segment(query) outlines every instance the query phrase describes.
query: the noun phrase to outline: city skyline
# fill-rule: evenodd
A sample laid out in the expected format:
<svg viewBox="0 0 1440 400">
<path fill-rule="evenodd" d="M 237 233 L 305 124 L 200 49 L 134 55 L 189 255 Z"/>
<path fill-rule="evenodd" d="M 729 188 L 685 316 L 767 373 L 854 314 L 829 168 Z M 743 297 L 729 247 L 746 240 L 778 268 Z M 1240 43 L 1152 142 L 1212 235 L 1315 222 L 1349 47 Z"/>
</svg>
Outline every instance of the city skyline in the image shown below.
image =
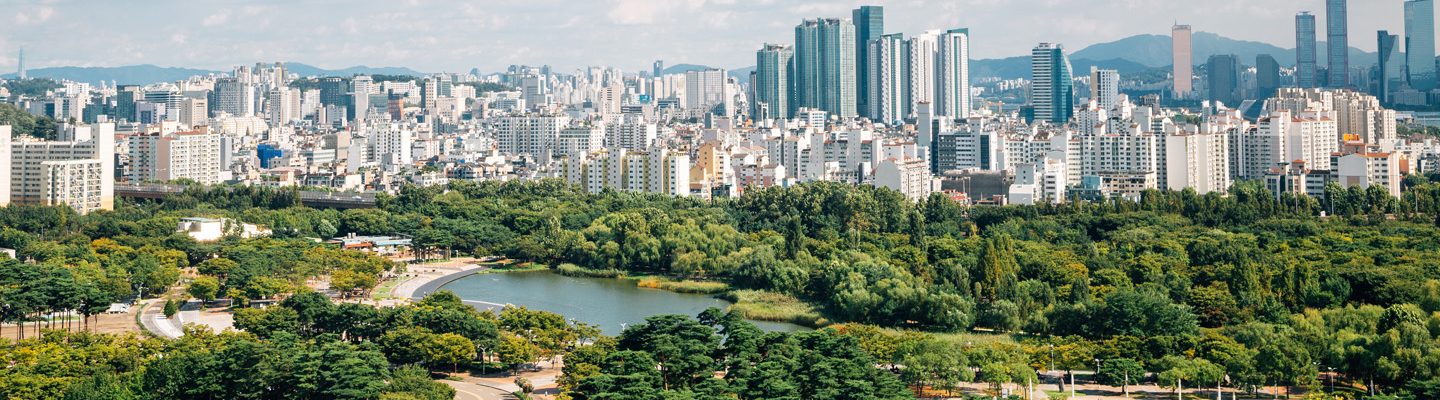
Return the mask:
<svg viewBox="0 0 1440 400">
<path fill-rule="evenodd" d="M 668 65 L 695 64 L 738 69 L 754 64 L 754 51 L 764 43 L 791 44 L 795 22 L 805 18 L 851 18 L 851 10 L 862 5 L 886 6 L 885 33 L 916 34 L 926 30 L 968 27 L 973 32 L 972 59 L 1020 57 L 1037 42 L 1059 42 L 1074 50 L 1139 34 L 1167 35 L 1170 22 L 1194 25 L 1196 30 L 1287 47 L 1293 46 L 1293 14 L 1304 9 L 1324 16 L 1324 0 L 1280 0 L 1258 5 L 1243 1 L 1207 2 L 1203 5 L 1154 2 L 1079 0 L 1050 0 L 1042 11 L 1018 6 L 1014 0 L 816 2 L 719 0 L 652 1 L 622 0 L 575 4 L 552 1 L 520 2 L 501 1 L 483 5 L 413 0 L 392 4 L 347 3 L 345 8 L 327 0 L 294 4 L 219 2 L 186 3 L 163 1 L 138 4 L 93 4 L 63 1 L 13 2 L 11 23 L 0 27 L 0 71 L 16 70 L 18 47 L 28 47 L 27 67 L 151 65 L 215 69 L 262 60 L 292 61 L 333 68 L 357 65 L 407 67 L 425 72 L 498 71 L 511 64 L 554 65 L 564 70 L 590 65 L 610 65 L 630 71 L 645 70 L 654 59 L 666 59 Z M 1403 32 L 1403 0 L 1385 0 L 1350 7 L 1350 46 L 1375 52 L 1374 31 Z M 132 24 L 157 27 L 142 35 L 125 27 Z M 1025 25 L 1048 26 L 1046 31 L 1013 28 Z"/>
</svg>

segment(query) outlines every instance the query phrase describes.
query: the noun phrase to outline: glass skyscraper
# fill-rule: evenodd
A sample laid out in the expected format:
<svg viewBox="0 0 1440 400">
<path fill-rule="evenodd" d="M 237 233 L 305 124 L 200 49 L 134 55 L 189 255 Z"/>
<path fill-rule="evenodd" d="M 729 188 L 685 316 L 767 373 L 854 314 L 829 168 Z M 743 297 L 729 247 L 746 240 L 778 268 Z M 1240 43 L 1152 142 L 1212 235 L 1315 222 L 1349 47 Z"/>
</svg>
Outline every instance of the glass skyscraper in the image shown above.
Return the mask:
<svg viewBox="0 0 1440 400">
<path fill-rule="evenodd" d="M 1219 102 L 1230 107 L 1235 107 L 1239 105 L 1239 91 L 1240 71 L 1238 57 L 1234 55 L 1214 55 L 1209 58 L 1207 63 L 1208 79 L 1208 94 L 1207 99 L 1214 102 Z"/>
<path fill-rule="evenodd" d="M 1033 109 L 1032 121 L 1046 121 L 1056 124 L 1067 124 L 1074 112 L 1074 95 L 1072 67 L 1064 51 L 1063 46 L 1059 44 L 1041 43 L 1032 50 L 1032 68 L 1031 105 Z"/>
<path fill-rule="evenodd" d="M 1405 4 L 1405 45 L 1406 64 L 1410 86 L 1421 91 L 1428 91 L 1437 87 L 1436 65 L 1435 61 L 1436 55 L 1434 13 L 1434 0 L 1408 0 Z"/>
<path fill-rule="evenodd" d="M 765 117 L 777 119 L 787 119 L 794 115 L 790 100 L 792 88 L 791 81 L 793 66 L 793 47 L 784 45 L 766 44 L 757 54 L 756 75 L 752 116 L 758 119 Z M 760 113 L 762 106 L 768 112 Z"/>
<path fill-rule="evenodd" d="M 870 41 L 877 39 L 884 34 L 884 12 L 882 6 L 862 6 L 852 11 L 853 22 L 855 26 L 855 51 L 857 110 L 865 116 L 873 118 L 869 113 L 869 104 L 875 95 L 869 92 L 869 65 L 871 56 L 869 50 Z"/>
<path fill-rule="evenodd" d="M 1327 0 L 1326 18 L 1327 30 L 1328 87 L 1342 88 L 1349 86 L 1348 12 L 1347 8 L 1348 0 Z"/>
<path fill-rule="evenodd" d="M 1272 56 L 1268 54 L 1258 54 L 1255 61 L 1256 73 L 1257 99 L 1267 99 L 1273 97 L 1277 92 L 1280 85 L 1280 69 L 1277 60 Z"/>
<path fill-rule="evenodd" d="M 1399 36 L 1390 34 L 1387 30 L 1377 31 L 1378 67 L 1378 77 L 1374 95 L 1383 101 L 1388 102 L 1390 93 L 1396 90 L 1405 79 L 1401 74 L 1402 68 L 1399 51 Z"/>
<path fill-rule="evenodd" d="M 1317 86 L 1317 58 L 1316 25 L 1315 16 L 1308 12 L 1301 12 L 1296 17 L 1296 61 L 1297 65 L 1296 78 L 1297 86 L 1303 88 L 1312 88 Z"/>
<path fill-rule="evenodd" d="M 857 115 L 855 26 L 849 19 L 817 19 L 805 21 L 796 27 L 795 54 L 795 97 L 796 107 L 815 108 L 841 118 L 852 118 Z"/>
</svg>

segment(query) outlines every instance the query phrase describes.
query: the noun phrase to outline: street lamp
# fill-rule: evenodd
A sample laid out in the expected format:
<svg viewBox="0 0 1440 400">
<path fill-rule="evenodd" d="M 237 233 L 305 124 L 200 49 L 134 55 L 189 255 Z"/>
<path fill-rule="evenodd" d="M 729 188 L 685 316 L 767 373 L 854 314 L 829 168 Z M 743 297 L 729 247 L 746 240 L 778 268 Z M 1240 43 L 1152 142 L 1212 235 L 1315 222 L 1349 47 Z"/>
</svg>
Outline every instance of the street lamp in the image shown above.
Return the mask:
<svg viewBox="0 0 1440 400">
<path fill-rule="evenodd" d="M 1099 375 L 1101 368 L 1101 360 L 1097 358 L 1095 360 L 1096 366 L 1094 378 L 1097 385 L 1099 382 Z"/>
<path fill-rule="evenodd" d="M 1334 387 L 1335 373 L 1334 375 L 1335 367 L 1326 367 L 1329 372 L 1330 393 L 1334 393 Z"/>
</svg>

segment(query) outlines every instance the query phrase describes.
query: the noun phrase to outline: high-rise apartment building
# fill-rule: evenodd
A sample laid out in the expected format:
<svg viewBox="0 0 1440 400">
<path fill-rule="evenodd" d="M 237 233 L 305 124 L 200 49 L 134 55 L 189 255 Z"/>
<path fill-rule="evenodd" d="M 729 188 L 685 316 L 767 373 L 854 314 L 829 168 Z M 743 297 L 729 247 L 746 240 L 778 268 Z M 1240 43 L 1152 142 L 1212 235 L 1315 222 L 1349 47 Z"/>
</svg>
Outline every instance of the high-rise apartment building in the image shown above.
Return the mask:
<svg viewBox="0 0 1440 400">
<path fill-rule="evenodd" d="M 57 140 L 49 141 L 26 137 L 12 139 L 10 126 L 0 126 L 0 173 L 6 178 L 0 178 L 0 204 L 22 204 L 52 206 L 67 205 L 80 214 L 113 209 L 115 147 L 113 123 L 89 125 L 65 125 L 59 129 Z"/>
<path fill-rule="evenodd" d="M 1407 0 L 1404 6 L 1405 14 L 1405 35 L 1404 52 L 1406 56 L 1406 69 L 1410 86 L 1419 91 L 1428 91 L 1437 87 L 1435 31 L 1434 0 Z"/>
<path fill-rule="evenodd" d="M 127 179 L 133 182 L 190 180 L 199 183 L 209 185 L 220 183 L 221 161 L 220 136 L 205 130 L 172 133 L 150 132 L 136 134 L 129 137 L 129 165 Z"/>
<path fill-rule="evenodd" d="M 855 27 L 855 56 L 857 112 L 866 113 L 870 110 L 869 102 L 873 100 L 875 94 L 869 91 L 869 81 L 872 77 L 868 74 L 870 62 L 869 43 L 884 34 L 884 11 L 882 6 L 862 6 L 852 11 L 852 20 Z M 867 114 L 863 116 L 874 118 Z"/>
<path fill-rule="evenodd" d="M 1119 103 L 1119 92 L 1120 76 L 1118 70 L 1100 69 L 1092 66 L 1091 73 L 1090 98 L 1101 110 L 1113 110 Z"/>
<path fill-rule="evenodd" d="M 1326 0 L 1327 53 L 1328 69 L 1328 87 L 1341 88 L 1349 87 L 1349 72 L 1348 17 L 1348 0 Z"/>
<path fill-rule="evenodd" d="M 367 118 L 370 107 L 370 96 L 374 88 L 373 80 L 370 76 L 360 75 L 351 79 L 351 96 L 350 113 L 355 121 L 362 121 Z"/>
<path fill-rule="evenodd" d="M 1231 168 L 1229 164 L 1230 153 L 1228 137 L 1225 133 L 1201 132 L 1185 132 L 1167 136 L 1164 141 L 1165 165 L 1161 167 L 1166 175 L 1167 190 L 1183 190 L 1189 188 L 1200 194 L 1205 194 L 1214 192 L 1223 194 L 1227 192 L 1231 183 Z"/>
<path fill-rule="evenodd" d="M 905 50 L 908 67 L 909 97 L 908 102 L 910 110 L 915 110 L 918 103 L 925 102 L 935 104 L 936 82 L 936 64 L 939 34 L 935 32 L 927 32 L 914 36 L 905 41 Z M 913 116 L 905 115 L 906 119 Z"/>
<path fill-rule="evenodd" d="M 793 114 L 791 95 L 794 50 L 792 46 L 767 44 L 757 52 L 756 77 L 753 90 L 755 98 L 751 99 L 752 107 L 752 117 L 758 120 L 764 117 L 779 119 L 789 119 Z"/>
<path fill-rule="evenodd" d="M 909 100 L 910 96 L 908 57 L 905 56 L 903 34 L 888 34 L 870 42 L 870 69 L 869 92 L 875 94 L 870 103 L 870 119 L 888 124 L 900 121 L 911 112 Z"/>
<path fill-rule="evenodd" d="M 1296 17 L 1296 86 L 1303 88 L 1312 88 L 1318 86 L 1317 77 L 1318 79 L 1316 24 L 1315 16 L 1308 12 L 1301 12 Z"/>
<path fill-rule="evenodd" d="M 1033 110 L 1032 120 L 1061 124 L 1068 123 L 1074 112 L 1074 101 L 1073 78 L 1071 65 L 1061 44 L 1041 43 L 1032 50 L 1032 63 L 1031 106 Z"/>
<path fill-rule="evenodd" d="M 1173 25 L 1172 30 L 1172 56 L 1173 94 L 1178 98 L 1185 98 L 1193 92 L 1193 69 L 1194 68 L 1192 38 L 1193 33 L 1191 25 Z"/>
<path fill-rule="evenodd" d="M 806 20 L 795 28 L 795 47 L 796 107 L 818 109 L 843 119 L 856 117 L 856 37 L 854 24 L 849 19 L 817 19 Z"/>
<path fill-rule="evenodd" d="M 688 196 L 690 192 L 690 167 L 689 156 L 683 153 L 671 152 L 664 149 L 653 149 L 645 151 L 628 151 L 624 149 L 608 149 L 593 153 L 568 156 L 562 161 L 567 181 L 581 186 L 591 193 L 598 193 L 607 189 L 618 191 L 660 193 L 676 196 Z"/>
<path fill-rule="evenodd" d="M 939 35 L 939 46 L 936 64 L 937 77 L 936 79 L 937 87 L 935 95 L 937 114 L 952 119 L 961 119 L 968 118 L 972 107 L 971 100 L 969 54 L 969 29 L 953 29 Z"/>
<path fill-rule="evenodd" d="M 723 69 L 709 69 L 703 70 L 687 71 L 685 75 L 685 107 L 693 117 L 714 114 L 727 116 L 732 115 L 733 103 L 727 84 L 727 72 Z"/>
<path fill-rule="evenodd" d="M 528 115 L 496 118 L 495 122 L 498 151 L 507 154 L 528 154 L 538 157 L 556 149 L 556 142 L 560 131 L 570 125 L 570 117 L 564 116 Z"/>
</svg>

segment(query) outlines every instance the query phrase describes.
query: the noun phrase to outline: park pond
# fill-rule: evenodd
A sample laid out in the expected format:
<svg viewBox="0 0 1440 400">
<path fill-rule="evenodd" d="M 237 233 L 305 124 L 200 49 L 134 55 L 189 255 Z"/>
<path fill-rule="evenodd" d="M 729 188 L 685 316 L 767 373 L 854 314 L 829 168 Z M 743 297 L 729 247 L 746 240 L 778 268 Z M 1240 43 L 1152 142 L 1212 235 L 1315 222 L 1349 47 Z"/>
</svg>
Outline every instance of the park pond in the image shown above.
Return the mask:
<svg viewBox="0 0 1440 400">
<path fill-rule="evenodd" d="M 565 276 L 547 271 L 529 272 L 485 273 L 468 276 L 444 285 L 442 289 L 452 291 L 473 306 L 493 309 L 507 304 L 557 313 L 599 327 L 607 335 L 618 335 L 625 325 L 641 323 L 649 316 L 672 314 L 694 316 L 711 307 L 725 309 L 730 306 L 730 302 L 707 295 L 678 293 L 663 290 L 638 287 L 632 280 Z M 763 330 L 788 332 L 810 330 L 803 326 L 787 323 L 760 321 L 751 321 Z"/>
</svg>

